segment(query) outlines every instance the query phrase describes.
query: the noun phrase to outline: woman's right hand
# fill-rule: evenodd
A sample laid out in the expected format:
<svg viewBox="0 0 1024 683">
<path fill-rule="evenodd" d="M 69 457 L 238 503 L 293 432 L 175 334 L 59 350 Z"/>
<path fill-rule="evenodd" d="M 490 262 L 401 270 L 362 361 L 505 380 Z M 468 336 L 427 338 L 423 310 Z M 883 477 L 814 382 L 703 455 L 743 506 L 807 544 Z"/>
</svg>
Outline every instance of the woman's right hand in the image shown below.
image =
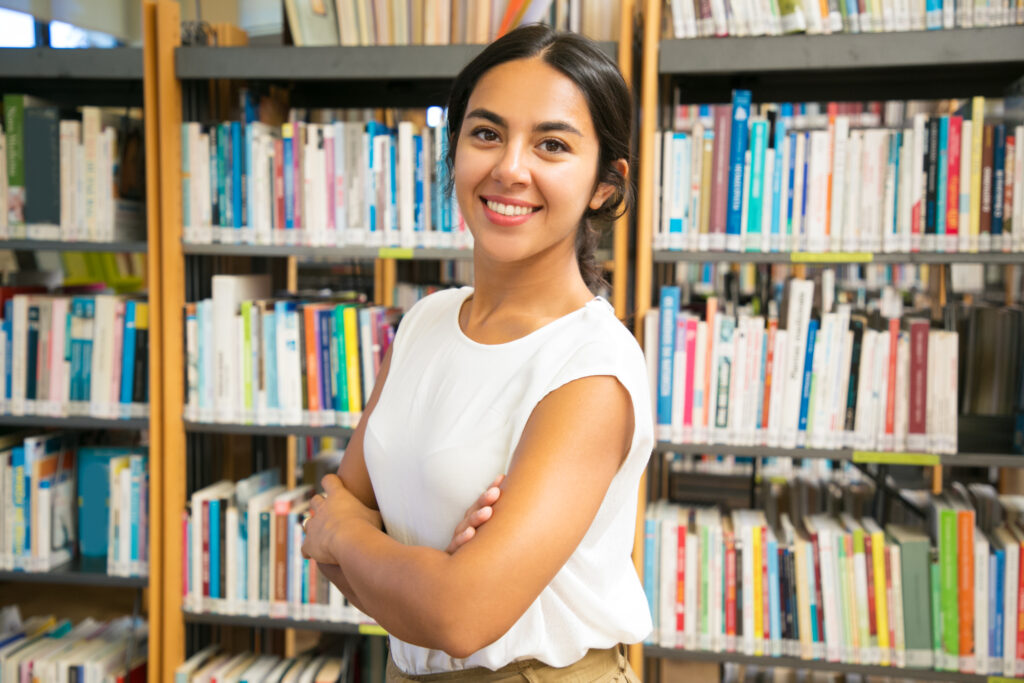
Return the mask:
<svg viewBox="0 0 1024 683">
<path fill-rule="evenodd" d="M 470 541 L 476 535 L 476 529 L 490 519 L 493 512 L 493 506 L 500 496 L 501 491 L 500 486 L 506 475 L 500 474 L 466 512 L 465 516 L 456 528 L 450 543 L 446 550 L 447 554 L 454 554 L 456 550 Z"/>
</svg>

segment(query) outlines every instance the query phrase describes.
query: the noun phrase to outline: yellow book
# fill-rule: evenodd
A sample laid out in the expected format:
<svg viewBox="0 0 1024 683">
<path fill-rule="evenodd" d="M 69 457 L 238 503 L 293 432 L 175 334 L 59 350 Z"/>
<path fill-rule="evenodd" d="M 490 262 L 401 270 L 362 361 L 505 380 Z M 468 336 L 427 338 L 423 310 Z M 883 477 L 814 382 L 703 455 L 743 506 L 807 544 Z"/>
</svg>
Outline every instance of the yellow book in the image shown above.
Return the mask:
<svg viewBox="0 0 1024 683">
<path fill-rule="evenodd" d="M 972 135 L 970 203 L 970 220 L 969 227 L 970 245 L 969 250 L 977 253 L 980 228 L 981 200 L 981 179 L 983 144 L 985 100 L 984 96 L 977 96 L 972 99 L 971 115 L 972 125 Z"/>
<path fill-rule="evenodd" d="M 876 622 L 880 655 L 879 663 L 885 667 L 890 664 L 890 655 L 889 624 L 887 590 L 885 570 L 885 534 L 873 519 L 865 518 L 864 523 L 865 529 L 870 531 L 874 586 L 875 590 Z"/>
<path fill-rule="evenodd" d="M 763 604 L 762 567 L 763 560 L 762 539 L 762 527 L 755 523 L 751 527 L 752 543 L 753 579 L 753 599 L 754 645 L 755 649 L 754 654 L 759 656 L 764 654 Z"/>
<path fill-rule="evenodd" d="M 345 306 L 343 312 L 346 372 L 347 378 L 349 405 L 349 412 L 354 420 L 358 420 L 363 403 L 361 389 L 357 315 L 356 306 Z"/>
</svg>

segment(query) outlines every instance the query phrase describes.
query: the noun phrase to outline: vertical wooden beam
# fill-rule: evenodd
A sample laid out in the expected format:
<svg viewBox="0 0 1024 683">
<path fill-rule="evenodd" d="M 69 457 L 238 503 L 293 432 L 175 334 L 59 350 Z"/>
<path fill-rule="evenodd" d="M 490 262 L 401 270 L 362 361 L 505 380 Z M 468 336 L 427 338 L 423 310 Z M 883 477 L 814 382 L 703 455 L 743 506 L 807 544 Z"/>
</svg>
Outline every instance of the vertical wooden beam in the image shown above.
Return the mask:
<svg viewBox="0 0 1024 683">
<path fill-rule="evenodd" d="M 394 306 L 394 294 L 397 277 L 397 264 L 395 259 L 384 259 L 377 262 L 382 264 L 382 295 L 380 299 L 375 302 L 384 306 Z"/>
<path fill-rule="evenodd" d="M 161 264 L 159 278 L 151 278 L 151 290 L 156 285 L 159 293 L 157 314 L 152 321 L 151 339 L 157 339 L 161 354 L 158 368 L 159 384 L 151 385 L 151 412 L 157 395 L 162 424 L 161 483 L 150 488 L 161 491 L 160 505 L 151 508 L 158 511 L 162 524 L 160 560 L 153 554 L 150 565 L 159 565 L 159 587 L 162 592 L 161 617 L 159 628 L 161 658 L 156 666 L 150 665 L 151 675 L 158 681 L 172 681 L 175 668 L 185 659 L 184 621 L 182 611 L 182 552 L 181 523 L 186 493 L 186 445 L 183 421 L 184 389 L 181 374 L 184 361 L 182 313 L 185 301 L 184 258 L 181 241 L 182 226 L 181 205 L 181 153 L 182 89 L 175 73 L 174 50 L 180 43 L 180 5 L 173 0 L 156 0 L 155 5 L 155 40 L 150 41 L 156 64 L 156 117 L 147 117 L 147 126 L 157 125 L 159 177 L 159 237 L 157 245 L 150 243 L 151 257 L 154 246 L 158 249 Z"/>
<path fill-rule="evenodd" d="M 382 302 L 385 288 L 384 281 L 384 262 L 381 258 L 374 261 L 374 283 L 373 302 L 378 304 Z"/>
<path fill-rule="evenodd" d="M 628 243 L 629 223 L 629 215 L 623 215 L 614 223 L 613 245 L 612 302 L 616 317 L 623 321 L 626 317 L 629 270 L 629 247 Z M 619 68 L 631 92 L 633 85 L 633 30 L 634 0 L 621 0 L 620 9 L 620 27 L 618 43 L 618 60 Z M 637 169 L 633 167 L 629 169 L 630 179 L 636 178 Z"/>
<path fill-rule="evenodd" d="M 164 507 L 163 452 L 163 384 L 161 355 L 162 327 L 160 317 L 161 274 L 160 213 L 160 182 L 158 108 L 159 110 L 156 48 L 157 42 L 157 20 L 156 5 L 148 0 L 143 5 L 143 98 L 145 146 L 146 150 L 147 236 L 146 274 L 150 316 L 149 365 L 149 467 L 150 471 L 149 566 L 148 610 L 149 620 L 148 675 L 150 680 L 159 682 L 163 654 L 161 637 L 164 614 L 162 588 L 164 569 L 164 540 L 162 524 Z"/>
<path fill-rule="evenodd" d="M 297 437 L 289 435 L 286 439 L 285 484 L 289 490 L 296 488 L 297 450 Z M 287 258 L 286 273 L 286 287 L 288 292 L 294 295 L 298 290 L 298 259 L 291 255 Z M 294 629 L 285 629 L 283 634 L 284 642 L 284 656 L 293 657 L 296 653 L 296 634 Z"/>
<path fill-rule="evenodd" d="M 658 53 L 661 19 L 661 0 L 646 0 L 643 15 L 643 48 L 641 73 L 640 140 L 638 154 L 638 176 L 639 184 L 635 247 L 636 257 L 634 333 L 643 345 L 643 321 L 651 303 L 653 247 L 652 234 L 652 221 L 654 197 L 653 170 L 655 132 L 658 109 Z M 643 578 L 643 526 L 646 503 L 646 473 L 639 485 L 633 553 L 634 565 L 639 576 Z M 643 644 L 634 644 L 629 647 L 629 660 L 639 678 L 643 679 Z"/>
</svg>

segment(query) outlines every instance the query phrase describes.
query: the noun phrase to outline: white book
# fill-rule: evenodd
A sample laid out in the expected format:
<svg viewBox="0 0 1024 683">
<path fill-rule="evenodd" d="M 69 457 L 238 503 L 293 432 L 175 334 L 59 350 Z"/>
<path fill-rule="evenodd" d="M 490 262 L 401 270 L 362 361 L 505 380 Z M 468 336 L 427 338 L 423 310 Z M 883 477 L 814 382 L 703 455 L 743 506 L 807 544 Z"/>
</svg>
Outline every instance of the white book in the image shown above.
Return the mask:
<svg viewBox="0 0 1024 683">
<path fill-rule="evenodd" d="M 980 528 L 975 528 L 974 533 L 975 550 L 974 557 L 975 566 L 974 573 L 975 578 L 974 595 L 974 644 L 975 660 L 972 672 L 982 674 L 989 672 L 989 629 L 988 614 L 989 580 L 989 562 L 990 550 L 988 541 Z"/>
<path fill-rule="evenodd" d="M 835 119 L 831 155 L 831 174 L 830 243 L 829 249 L 833 251 L 841 251 L 844 247 L 845 222 L 844 199 L 847 184 L 846 173 L 848 164 L 847 160 L 850 120 L 848 116 L 838 115 Z"/>
<path fill-rule="evenodd" d="M 302 170 L 301 185 L 301 192 L 295 199 L 297 203 L 301 202 L 301 225 L 296 225 L 297 229 L 301 231 L 300 243 L 308 245 L 320 246 L 321 227 L 317 221 L 316 194 L 318 169 L 317 158 L 317 138 L 320 124 L 308 123 L 303 125 L 296 125 L 294 133 L 300 137 L 302 150 L 301 166 Z"/>
<path fill-rule="evenodd" d="M 728 392 L 724 397 L 728 402 L 724 431 L 721 430 L 721 422 L 715 421 L 719 436 L 716 440 L 720 443 L 741 444 L 739 434 L 742 429 L 741 421 L 745 412 L 747 369 L 750 359 L 748 355 L 749 331 L 749 317 L 741 316 L 736 323 L 731 342 L 731 347 L 723 344 L 723 351 L 728 353 L 718 365 L 718 380 L 723 381 L 723 363 L 728 363 Z M 723 398 L 720 393 L 718 405 L 721 406 Z M 720 385 L 719 392 L 725 388 Z"/>
<path fill-rule="evenodd" d="M 777 162 L 776 149 L 770 147 L 765 150 L 764 167 L 764 188 L 762 192 L 763 201 L 762 212 L 762 221 L 760 233 L 761 237 L 760 251 L 766 253 L 771 251 L 772 234 L 771 233 L 773 213 L 775 209 L 773 185 Z"/>
<path fill-rule="evenodd" d="M 689 229 L 686 233 L 684 243 L 684 250 L 696 250 L 698 246 L 701 217 L 701 210 L 702 192 L 710 192 L 710 188 L 702 188 L 705 133 L 704 126 L 698 122 L 694 127 L 692 137 L 691 176 L 689 196 Z"/>
<path fill-rule="evenodd" d="M 712 518 L 711 541 L 712 551 L 710 576 L 724 576 L 724 556 L 723 533 L 720 515 L 714 514 Z M 716 652 L 723 651 L 725 642 L 724 633 L 724 611 L 720 609 L 712 609 L 710 613 L 711 640 L 712 650 Z M 710 581 L 710 601 L 712 605 L 722 605 L 724 582 L 719 581 Z"/>
<path fill-rule="evenodd" d="M 1004 614 L 1011 618 L 1004 618 L 1003 676 L 1014 677 L 1016 673 L 1016 659 L 1014 655 L 1016 651 L 1017 620 L 1012 618 L 1018 611 L 1019 545 L 1011 533 L 1003 527 L 995 531 L 997 538 L 1005 549 Z"/>
<path fill-rule="evenodd" d="M 782 447 L 792 448 L 796 447 L 802 387 L 804 359 L 807 341 L 807 335 L 814 294 L 814 284 L 812 280 L 792 279 L 790 283 L 790 287 L 786 328 L 789 336 L 785 361 L 785 372 L 781 378 L 785 383 L 782 406 L 782 420 L 780 428 Z"/>
<path fill-rule="evenodd" d="M 188 582 L 189 592 L 185 600 L 185 608 L 191 611 L 201 611 L 206 608 L 202 592 L 203 580 L 209 573 L 208 561 L 204 564 L 203 549 L 203 530 L 206 523 L 203 513 L 203 502 L 226 495 L 234 489 L 234 482 L 223 480 L 193 493 L 190 500 L 192 532 L 191 537 L 191 575 Z"/>
<path fill-rule="evenodd" d="M 886 415 L 889 373 L 888 372 L 891 349 L 890 332 L 882 331 L 876 339 L 876 355 L 877 365 L 874 370 L 871 415 L 870 443 L 863 447 L 869 449 L 891 450 L 891 435 L 885 434 Z"/>
<path fill-rule="evenodd" d="M 7 206 L 8 188 L 7 161 L 7 149 L 6 135 L 0 126 L 0 239 L 8 239 L 10 235 Z"/>
<path fill-rule="evenodd" d="M 685 545 L 685 563 L 684 604 L 685 608 L 683 641 L 678 644 L 687 649 L 696 649 L 699 629 L 698 614 L 698 597 L 699 575 L 700 568 L 704 566 L 703 559 L 699 557 L 699 528 L 701 519 L 699 510 L 697 516 L 697 525 L 691 529 L 687 529 Z"/>
<path fill-rule="evenodd" d="M 826 381 L 826 369 L 830 361 L 831 345 L 831 331 L 835 324 L 834 313 L 827 313 L 823 315 L 816 335 L 812 358 L 811 378 L 805 428 L 797 434 L 797 447 L 809 446 L 816 448 L 822 448 L 824 439 L 819 424 L 825 420 L 819 419 L 823 406 L 822 398 L 823 386 Z"/>
<path fill-rule="evenodd" d="M 841 661 L 841 655 L 843 647 L 842 626 L 839 610 L 839 602 L 840 592 L 835 567 L 835 553 L 833 536 L 830 528 L 823 521 L 821 517 L 815 517 L 814 521 L 818 536 L 819 560 L 822 584 L 823 610 L 825 625 L 826 659 L 831 662 Z"/>
<path fill-rule="evenodd" d="M 892 146 L 898 143 L 898 139 L 895 133 L 886 135 L 884 164 L 883 181 L 881 231 L 881 247 L 884 251 L 886 244 L 894 244 L 898 230 L 896 210 L 898 173 L 895 159 L 890 163 L 889 150 L 892 150 Z M 900 149 L 896 148 L 894 152 L 898 155 Z"/>
<path fill-rule="evenodd" d="M 734 236 L 727 236 L 727 250 L 732 251 L 744 251 L 748 249 L 750 192 L 752 157 L 752 152 L 748 149 L 744 155 L 744 168 L 741 194 L 742 198 L 740 235 L 737 241 Z M 730 237 L 735 238 L 730 241 Z"/>
<path fill-rule="evenodd" d="M 275 486 L 253 496 L 247 501 L 245 515 L 248 542 L 246 547 L 248 574 L 246 578 L 247 584 L 245 609 L 250 615 L 265 614 L 269 613 L 269 601 L 260 599 L 260 572 L 262 551 L 260 533 L 260 513 L 272 509 L 273 500 L 287 489 L 283 486 Z"/>
<path fill-rule="evenodd" d="M 909 419 L 909 385 L 910 347 L 909 336 L 901 332 L 897 348 L 897 368 L 894 421 L 891 450 L 902 451 L 907 448 L 907 443 Z"/>
<path fill-rule="evenodd" d="M 243 301 L 270 297 L 270 281 L 268 275 L 214 275 L 212 279 L 214 354 L 214 374 L 213 378 L 215 417 L 216 421 L 229 422 L 240 419 L 238 408 L 241 404 L 241 360 L 237 350 L 239 346 L 236 333 L 235 320 L 238 314 L 239 304 Z"/>
<path fill-rule="evenodd" d="M 26 378 L 24 369 L 27 362 L 28 324 L 28 309 L 31 299 L 30 295 L 15 295 L 12 299 L 12 354 L 11 363 L 12 367 L 11 392 L 9 408 L 12 415 L 26 415 Z"/>
<path fill-rule="evenodd" d="M 735 536 L 738 543 L 742 545 L 741 567 L 736 567 L 736 571 L 741 573 L 744 589 L 742 595 L 742 617 L 743 633 L 742 642 L 737 644 L 745 655 L 754 655 L 756 646 L 755 641 L 760 634 L 755 634 L 754 623 L 754 603 L 753 588 L 754 560 L 752 551 L 753 543 L 753 537 L 747 510 L 735 511 L 732 518 Z"/>
<path fill-rule="evenodd" d="M 889 574 L 891 579 L 892 589 L 889 604 L 890 612 L 894 627 L 893 660 L 896 666 L 902 668 L 907 666 L 907 656 L 905 642 L 905 630 L 903 600 L 901 562 L 901 551 L 898 543 L 886 544 L 886 550 L 889 554 Z"/>
<path fill-rule="evenodd" d="M 111 295 L 96 295 L 95 300 L 95 311 L 89 406 L 89 414 L 96 417 L 103 417 L 109 415 L 110 405 L 110 377 L 113 370 L 114 360 L 115 310 L 118 298 Z"/>
<path fill-rule="evenodd" d="M 1013 216 L 1012 251 L 1019 252 L 1024 251 L 1024 125 L 1020 125 L 1015 128 L 1016 147 L 1015 152 L 1015 160 Z M 1018 23 L 1024 22 L 1024 10 L 1018 7 Z M 960 234 L 965 231 L 961 227 Z M 961 178 L 965 177 L 961 173 Z M 961 226 L 965 224 L 961 221 Z"/>
<path fill-rule="evenodd" d="M 676 590 L 678 546 L 678 520 L 676 506 L 668 504 L 660 507 L 656 513 L 656 522 L 660 536 L 658 563 L 659 588 L 658 592 L 659 600 L 658 615 L 659 621 L 657 643 L 663 647 L 674 647 L 676 636 Z"/>
<path fill-rule="evenodd" d="M 686 353 L 685 332 L 687 314 L 682 314 L 676 321 L 676 329 L 673 334 L 674 350 L 671 403 L 671 441 L 678 443 L 683 442 L 683 408 L 685 400 L 686 370 Z"/>
<path fill-rule="evenodd" d="M 745 416 L 741 423 L 743 445 L 753 446 L 760 442 L 761 436 L 758 432 L 757 426 L 759 418 L 763 411 L 764 388 L 765 339 L 766 335 L 764 318 L 759 316 L 750 319 L 750 338 L 748 346 L 752 362 L 748 363 L 747 376 L 747 392 Z"/>
<path fill-rule="evenodd" d="M 904 129 L 902 133 L 899 161 L 899 177 L 897 193 L 897 235 L 893 250 L 909 254 L 911 247 L 912 190 L 914 167 L 912 154 L 914 141 L 912 129 Z M 967 212 L 962 214 L 966 220 Z"/>
<path fill-rule="evenodd" d="M 239 523 L 238 510 L 234 504 L 229 502 L 225 514 L 225 524 L 224 535 L 225 539 L 224 556 L 226 581 L 225 582 L 225 594 L 220 601 L 219 610 L 227 614 L 239 614 L 240 601 L 239 590 L 244 578 L 239 575 L 239 536 L 238 527 Z"/>
<path fill-rule="evenodd" d="M 77 169 L 75 162 L 75 151 L 80 135 L 81 122 L 70 120 L 60 120 L 59 125 L 59 168 L 60 190 L 60 239 L 74 239 L 75 173 Z"/>
<path fill-rule="evenodd" d="M 789 203 L 788 198 L 790 190 L 789 184 L 791 156 L 791 149 L 793 142 L 792 136 L 786 134 L 783 138 L 781 151 L 776 157 L 776 166 L 781 168 L 780 173 L 781 187 L 778 205 L 774 207 L 777 217 L 779 229 L 778 235 L 773 234 L 770 239 L 770 250 L 774 252 L 787 251 L 790 247 L 787 227 L 789 218 L 788 207 Z"/>
<path fill-rule="evenodd" d="M 766 428 L 765 444 L 771 447 L 778 447 L 780 440 L 780 429 L 782 422 L 784 389 L 786 385 L 784 379 L 786 362 L 790 337 L 788 331 L 784 329 L 778 329 L 775 333 L 774 349 L 772 363 L 772 382 L 769 399 L 769 419 Z"/>
<path fill-rule="evenodd" d="M 917 160 L 915 164 L 911 179 L 911 204 L 912 208 L 911 225 L 911 251 L 916 252 L 922 249 L 922 235 L 924 231 L 924 194 L 925 172 L 923 166 L 926 138 L 926 114 L 919 113 L 914 115 L 913 122 L 913 146 L 912 161 Z"/>
<path fill-rule="evenodd" d="M 670 231 L 671 211 L 673 179 L 674 170 L 673 161 L 674 133 L 670 131 L 658 132 L 655 150 L 656 199 L 655 204 L 654 225 L 656 226 L 655 249 L 668 249 L 670 244 Z"/>
<path fill-rule="evenodd" d="M 684 248 L 688 233 L 692 232 L 692 224 L 689 212 L 690 207 L 691 169 L 692 152 L 691 137 L 682 131 L 671 134 L 671 185 L 666 186 L 669 190 L 669 238 L 668 249 L 679 250 Z"/>
<path fill-rule="evenodd" d="M 414 124 L 408 121 L 403 121 L 398 124 L 397 175 L 397 190 L 399 229 L 399 235 L 398 246 L 405 248 L 415 248 L 415 202 L 414 198 L 415 184 Z"/>
<path fill-rule="evenodd" d="M 696 357 L 694 365 L 694 396 L 692 412 L 693 431 L 692 442 L 697 443 L 707 442 L 709 438 L 706 419 L 709 396 L 704 391 L 704 379 L 708 360 L 707 356 L 709 327 L 705 321 L 699 321 L 697 327 L 696 350 Z"/>
</svg>

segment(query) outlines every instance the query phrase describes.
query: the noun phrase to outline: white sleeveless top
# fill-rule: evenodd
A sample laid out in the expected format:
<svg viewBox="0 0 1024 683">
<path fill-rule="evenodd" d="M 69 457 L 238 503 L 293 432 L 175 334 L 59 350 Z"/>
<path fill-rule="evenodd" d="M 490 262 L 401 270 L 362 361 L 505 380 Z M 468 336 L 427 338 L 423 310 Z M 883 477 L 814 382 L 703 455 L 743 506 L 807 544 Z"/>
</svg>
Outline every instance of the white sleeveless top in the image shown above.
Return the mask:
<svg viewBox="0 0 1024 683">
<path fill-rule="evenodd" d="M 517 622 L 498 640 L 465 659 L 454 659 L 442 651 L 415 646 L 391 637 L 391 653 L 400 670 L 415 676 L 481 666 L 496 670 L 516 660 L 533 658 L 559 668 L 581 659 L 589 649 L 639 642 L 651 632 L 652 624 L 643 589 L 631 560 L 639 481 L 653 446 L 653 421 L 645 362 L 636 340 L 615 317 L 611 305 L 599 298 L 521 338 L 502 344 L 484 345 L 467 338 L 458 321 L 461 305 L 473 292 L 472 287 L 437 292 L 421 300 L 404 316 L 394 341 L 388 377 L 365 431 L 364 454 L 377 502 L 389 535 L 405 544 L 445 549 L 465 512 L 498 474 L 507 472 L 522 431 L 537 403 L 548 393 L 573 380 L 594 375 L 614 375 L 632 396 L 635 428 L 630 452 L 613 480 L 589 530 L 570 558 Z"/>
</svg>

